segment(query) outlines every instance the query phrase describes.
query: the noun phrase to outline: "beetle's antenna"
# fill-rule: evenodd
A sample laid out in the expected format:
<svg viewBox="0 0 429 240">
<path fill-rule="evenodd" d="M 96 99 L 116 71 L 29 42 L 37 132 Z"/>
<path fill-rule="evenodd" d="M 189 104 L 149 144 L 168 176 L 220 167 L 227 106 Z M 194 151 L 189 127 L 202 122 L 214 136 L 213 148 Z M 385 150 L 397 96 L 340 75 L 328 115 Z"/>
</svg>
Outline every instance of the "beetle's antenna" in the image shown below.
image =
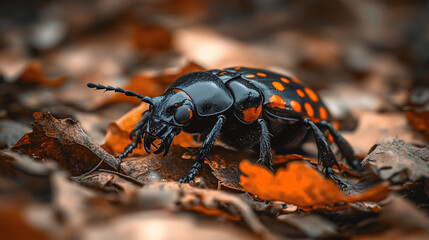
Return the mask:
<svg viewBox="0 0 429 240">
<path fill-rule="evenodd" d="M 129 90 L 125 90 L 121 88 L 117 87 L 113 87 L 109 85 L 107 86 L 106 86 L 99 84 L 89 83 L 88 82 L 87 87 L 91 88 L 95 88 L 96 90 L 100 90 L 104 89 L 106 93 L 106 91 L 113 91 L 121 93 L 123 93 L 127 96 L 137 97 L 138 98 L 142 101 L 150 104 L 153 105 L 153 102 L 151 98 L 146 96 L 144 97 L 141 95 Z"/>
</svg>

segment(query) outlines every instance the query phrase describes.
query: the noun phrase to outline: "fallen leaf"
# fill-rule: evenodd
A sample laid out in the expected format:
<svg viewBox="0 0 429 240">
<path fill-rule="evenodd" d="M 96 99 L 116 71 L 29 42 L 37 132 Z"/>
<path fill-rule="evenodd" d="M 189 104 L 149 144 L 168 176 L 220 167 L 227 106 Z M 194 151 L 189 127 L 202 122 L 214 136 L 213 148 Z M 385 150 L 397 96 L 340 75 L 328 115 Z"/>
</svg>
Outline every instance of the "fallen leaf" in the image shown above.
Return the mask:
<svg viewBox="0 0 429 240">
<path fill-rule="evenodd" d="M 91 214 L 88 213 L 91 209 L 90 198 L 95 197 L 96 193 L 76 183 L 69 181 L 65 175 L 60 172 L 56 172 L 58 173 L 53 174 L 52 179 L 53 205 L 59 212 L 63 218 L 66 225 L 73 228 L 78 228 L 83 226 L 86 221 L 90 218 Z"/>
<path fill-rule="evenodd" d="M 36 112 L 33 115 L 35 122 L 33 122 L 33 132 L 25 134 L 11 149 L 29 155 L 34 155 L 44 159 L 52 159 L 58 162 L 62 168 L 66 169 L 74 176 L 83 174 L 91 171 L 102 163 L 107 163 L 111 168 L 116 169 L 119 164 L 118 160 L 109 154 L 84 133 L 80 126 L 79 122 L 74 121 L 69 118 L 59 120 L 48 114 Z"/>
<path fill-rule="evenodd" d="M 37 61 L 32 61 L 34 62 L 29 63 L 22 73 L 21 74 L 18 79 L 19 82 L 25 84 L 29 84 L 29 85 L 33 84 L 46 86 L 57 87 L 65 83 L 66 79 L 65 77 L 50 78 L 46 76 L 43 72 L 42 68 L 41 63 Z"/>
<path fill-rule="evenodd" d="M 256 195 L 260 199 L 269 201 L 274 200 L 283 201 L 287 203 L 291 203 L 303 208 L 322 208 L 326 205 L 342 202 L 347 202 L 347 203 L 363 201 L 380 201 L 387 197 L 388 191 L 387 185 L 383 184 L 373 188 L 369 189 L 362 193 L 354 196 L 345 196 L 338 187 L 332 180 L 324 178 L 319 172 L 303 163 L 297 162 L 293 162 L 287 165 L 287 168 L 277 170 L 276 174 L 271 173 L 269 170 L 261 166 L 251 163 L 247 161 L 243 161 L 240 165 L 240 169 L 243 174 L 240 178 L 240 183 L 246 191 Z"/>
<path fill-rule="evenodd" d="M 389 180 L 395 183 L 400 183 L 408 180 L 415 181 L 423 177 L 429 178 L 429 148 L 419 148 L 408 144 L 402 140 L 387 138 L 376 143 L 370 152 L 362 162 L 362 166 L 369 168 L 372 172 L 374 174 L 383 180 Z"/>
<path fill-rule="evenodd" d="M 180 186 L 182 195 L 178 202 L 183 209 L 194 210 L 195 206 L 201 206 L 207 210 L 208 209 L 219 209 L 218 205 L 226 206 L 229 211 L 227 214 L 232 215 L 240 216 L 246 223 L 252 231 L 258 234 L 264 235 L 267 237 L 272 236 L 267 229 L 259 220 L 248 204 L 238 197 L 232 194 L 215 190 L 205 189 L 201 189 L 193 187 L 188 184 L 184 184 Z M 210 213 L 214 213 L 214 211 L 210 211 Z M 197 207 L 200 209 L 201 211 L 201 207 Z"/>
<path fill-rule="evenodd" d="M 423 109 L 422 111 L 416 110 L 408 110 L 410 111 L 406 111 L 406 115 L 408 122 L 414 129 L 415 130 L 423 133 L 427 141 L 428 140 L 429 142 L 429 110 L 424 111 Z"/>
<path fill-rule="evenodd" d="M 239 164 L 242 159 L 249 159 L 249 154 L 232 150 L 227 149 L 220 146 L 214 146 L 211 152 L 207 157 L 205 163 L 209 165 L 213 171 L 213 175 L 219 180 L 220 184 L 229 188 L 241 191 L 244 191 L 240 183 L 240 177 Z"/>
<path fill-rule="evenodd" d="M 186 159 L 181 156 L 188 154 L 191 154 L 190 150 L 177 146 L 172 146 L 168 154 L 164 157 L 161 153 L 157 155 L 153 154 L 144 156 L 130 157 L 121 163 L 121 170 L 125 172 L 127 175 L 144 183 L 163 180 L 177 181 L 186 176 L 187 176 L 195 161 L 192 159 Z M 205 183 L 213 188 L 217 186 L 217 181 L 210 172 L 207 165 L 204 165 L 198 172 L 197 178 L 204 179 Z"/>
<path fill-rule="evenodd" d="M 125 190 L 123 184 L 124 182 L 132 184 L 133 183 L 138 186 L 142 186 L 143 184 L 131 178 L 132 177 L 125 176 L 119 173 L 113 172 L 105 172 L 101 171 L 94 172 L 87 175 L 75 177 L 72 178 L 73 181 L 78 183 L 87 187 L 106 192 L 117 192 Z M 124 186 L 127 187 L 129 186 Z"/>
<path fill-rule="evenodd" d="M 296 227 L 302 231 L 307 237 L 312 238 L 320 238 L 333 236 L 338 234 L 338 226 L 332 222 L 317 215 L 298 215 L 287 214 L 279 216 L 279 220 L 280 220 Z"/>
<path fill-rule="evenodd" d="M 397 229 L 408 230 L 420 230 L 429 231 L 429 216 L 425 212 L 418 208 L 412 203 L 398 195 L 393 195 L 389 200 L 383 207 L 379 216 L 380 220 L 393 226 Z"/>
<path fill-rule="evenodd" d="M 365 111 L 358 111 L 357 114 L 359 121 L 357 129 L 352 132 L 343 132 L 342 135 L 352 146 L 357 154 L 360 155 L 365 156 L 376 141 L 380 140 L 386 137 L 399 137 L 408 143 L 424 144 L 424 141 L 411 131 L 403 114 L 399 113 L 377 113 Z"/>
<path fill-rule="evenodd" d="M 163 210 L 154 210 L 150 211 L 139 212 L 126 215 L 104 223 L 95 226 L 85 227 L 78 238 L 83 239 L 120 239 L 124 238 L 132 240 L 147 239 L 223 239 L 229 240 L 242 239 L 258 239 L 260 238 L 246 231 L 232 227 L 229 222 L 225 223 L 212 221 L 200 221 L 189 215 L 175 214 L 171 212 Z"/>
</svg>

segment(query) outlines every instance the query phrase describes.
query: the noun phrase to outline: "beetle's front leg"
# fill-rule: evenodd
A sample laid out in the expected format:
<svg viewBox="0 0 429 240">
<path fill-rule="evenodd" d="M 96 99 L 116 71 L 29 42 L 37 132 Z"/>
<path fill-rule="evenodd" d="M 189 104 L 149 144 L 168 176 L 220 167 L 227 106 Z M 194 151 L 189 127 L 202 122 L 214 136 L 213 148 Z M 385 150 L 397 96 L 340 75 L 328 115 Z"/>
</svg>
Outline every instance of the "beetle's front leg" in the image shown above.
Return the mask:
<svg viewBox="0 0 429 240">
<path fill-rule="evenodd" d="M 133 137 L 137 137 L 137 132 L 140 131 L 141 131 L 141 129 L 146 123 L 149 117 L 148 111 L 144 111 L 146 112 L 143 112 L 142 117 L 139 121 L 135 126 L 131 132 L 129 136 L 130 140 L 133 140 Z"/>
<path fill-rule="evenodd" d="M 134 141 L 125 148 L 123 153 L 118 156 L 118 158 L 122 163 L 122 158 L 124 158 L 128 156 L 128 155 L 132 153 L 133 149 L 138 147 L 138 144 L 142 142 L 142 138 L 143 128 L 146 123 L 147 123 L 149 115 L 147 111 L 146 111 L 141 115 L 143 115 L 142 118 L 136 125 L 132 131 L 129 136 L 132 141 L 134 136 L 135 137 Z"/>
<path fill-rule="evenodd" d="M 134 141 L 125 148 L 123 153 L 117 157 L 122 163 L 122 158 L 123 158 L 127 157 L 131 152 L 132 154 L 133 149 L 138 147 L 138 144 L 142 142 L 142 131 L 138 129 L 135 135 L 136 137 Z"/>
<path fill-rule="evenodd" d="M 202 165 L 206 156 L 210 151 L 213 146 L 216 139 L 217 138 L 224 123 L 226 118 L 222 115 L 220 115 L 217 120 L 216 124 L 207 136 L 203 143 L 202 147 L 199 149 L 196 155 L 196 161 L 189 172 L 187 176 L 179 180 L 179 183 L 189 182 L 193 181 L 198 171 L 198 170 Z"/>
<path fill-rule="evenodd" d="M 272 171 L 274 172 L 273 168 L 272 159 L 271 149 L 268 128 L 265 121 L 262 119 L 258 119 L 257 122 L 259 125 L 261 133 L 260 140 L 260 149 L 259 158 L 257 162 L 258 163 L 267 167 Z"/>
</svg>

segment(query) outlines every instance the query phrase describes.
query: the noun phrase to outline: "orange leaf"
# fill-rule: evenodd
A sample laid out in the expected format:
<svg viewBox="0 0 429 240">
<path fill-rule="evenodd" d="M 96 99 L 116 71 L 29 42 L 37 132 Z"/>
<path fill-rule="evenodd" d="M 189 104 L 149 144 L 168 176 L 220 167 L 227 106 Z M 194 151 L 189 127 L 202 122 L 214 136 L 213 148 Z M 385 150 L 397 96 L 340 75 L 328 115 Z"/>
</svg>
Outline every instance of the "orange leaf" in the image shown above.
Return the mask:
<svg viewBox="0 0 429 240">
<path fill-rule="evenodd" d="M 375 201 L 379 201 L 387 197 L 388 191 L 387 185 L 381 185 L 370 189 L 363 193 L 353 196 L 345 196 L 335 183 L 332 180 L 324 178 L 318 171 L 300 162 L 292 162 L 285 168 L 277 170 L 275 175 L 265 168 L 259 165 L 253 164 L 245 160 L 240 165 L 240 169 L 243 174 L 240 178 L 240 183 L 246 191 L 256 195 L 261 199 L 266 200 L 276 200 L 294 204 L 303 208 L 320 208 L 326 205 L 342 202 Z"/>
<path fill-rule="evenodd" d="M 33 84 L 47 86 L 56 87 L 61 85 L 65 83 L 66 79 L 64 76 L 55 78 L 50 78 L 46 76 L 43 72 L 42 68 L 41 63 L 37 61 L 32 61 L 34 62 L 29 63 L 25 69 L 21 74 L 18 80 L 26 84 Z"/>
</svg>

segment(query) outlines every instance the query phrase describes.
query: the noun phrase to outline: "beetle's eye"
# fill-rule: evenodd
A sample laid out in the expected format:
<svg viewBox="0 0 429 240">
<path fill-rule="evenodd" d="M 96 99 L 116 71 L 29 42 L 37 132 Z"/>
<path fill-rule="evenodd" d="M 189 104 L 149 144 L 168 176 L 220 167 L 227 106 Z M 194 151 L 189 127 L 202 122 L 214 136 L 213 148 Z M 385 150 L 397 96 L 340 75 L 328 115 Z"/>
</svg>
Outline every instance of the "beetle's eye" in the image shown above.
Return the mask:
<svg viewBox="0 0 429 240">
<path fill-rule="evenodd" d="M 175 120 L 179 123 L 183 124 L 189 121 L 192 117 L 192 110 L 186 106 L 181 106 L 177 108 L 175 113 L 174 116 Z"/>
</svg>

